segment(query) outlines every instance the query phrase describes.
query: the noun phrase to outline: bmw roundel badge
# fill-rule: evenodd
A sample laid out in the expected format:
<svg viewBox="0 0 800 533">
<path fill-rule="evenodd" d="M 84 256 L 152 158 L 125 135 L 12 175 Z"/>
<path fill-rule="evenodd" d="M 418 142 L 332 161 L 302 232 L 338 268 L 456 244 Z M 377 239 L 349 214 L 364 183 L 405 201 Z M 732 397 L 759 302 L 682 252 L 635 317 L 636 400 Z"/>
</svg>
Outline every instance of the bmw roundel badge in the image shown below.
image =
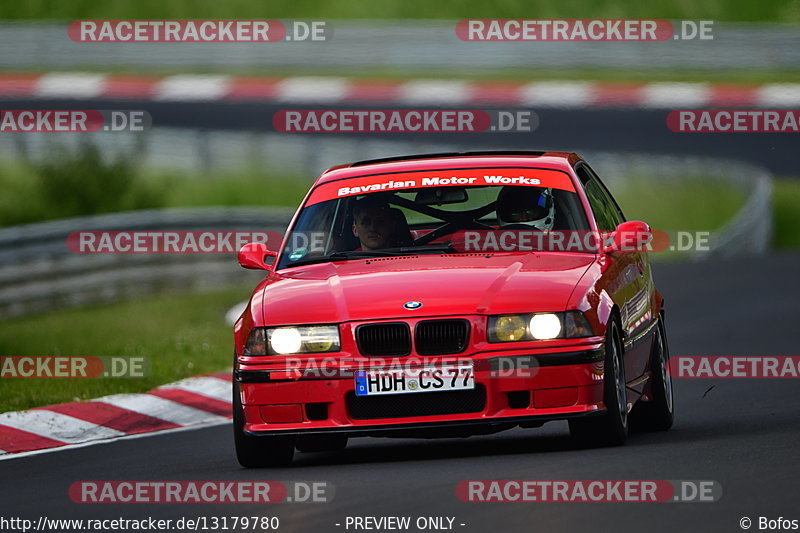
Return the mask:
<svg viewBox="0 0 800 533">
<path fill-rule="evenodd" d="M 422 302 L 416 301 L 409 301 L 404 304 L 403 307 L 408 310 L 415 310 L 420 308 L 423 306 Z"/>
</svg>

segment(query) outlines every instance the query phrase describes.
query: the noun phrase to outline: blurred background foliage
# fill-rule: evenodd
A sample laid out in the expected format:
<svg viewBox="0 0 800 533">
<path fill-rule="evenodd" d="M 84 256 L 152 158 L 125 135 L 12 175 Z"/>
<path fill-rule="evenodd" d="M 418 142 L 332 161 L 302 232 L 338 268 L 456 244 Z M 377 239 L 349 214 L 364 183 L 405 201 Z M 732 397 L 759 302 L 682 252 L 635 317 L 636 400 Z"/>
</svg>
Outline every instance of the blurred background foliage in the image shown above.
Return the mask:
<svg viewBox="0 0 800 533">
<path fill-rule="evenodd" d="M 708 19 L 720 21 L 784 22 L 791 23 L 800 22 L 800 0 L 764 0 L 757 2 L 750 0 L 651 0 L 647 2 L 633 2 L 627 0 L 495 0 L 490 2 L 470 0 L 445 0 L 437 2 L 426 0 L 385 0 L 378 2 L 364 2 L 360 0 L 272 0 L 265 2 L 254 0 L 137 0 L 70 0 L 30 0 L 19 2 L 7 1 L 0 3 L 0 19 L 107 19 L 218 18 L 395 19 L 516 18 L 629 18 Z"/>
</svg>

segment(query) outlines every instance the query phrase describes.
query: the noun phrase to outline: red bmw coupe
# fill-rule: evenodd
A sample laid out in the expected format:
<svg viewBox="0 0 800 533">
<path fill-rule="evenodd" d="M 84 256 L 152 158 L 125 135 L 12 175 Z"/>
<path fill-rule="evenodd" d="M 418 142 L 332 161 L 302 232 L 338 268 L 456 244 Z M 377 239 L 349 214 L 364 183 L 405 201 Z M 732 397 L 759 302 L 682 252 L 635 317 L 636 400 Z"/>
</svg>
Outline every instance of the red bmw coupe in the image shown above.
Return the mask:
<svg viewBox="0 0 800 533">
<path fill-rule="evenodd" d="M 538 427 L 550 420 L 568 420 L 571 435 L 586 446 L 620 445 L 627 439 L 629 425 L 664 431 L 673 423 L 673 401 L 664 318 L 664 302 L 653 281 L 647 252 L 651 229 L 643 222 L 627 220 L 604 184 L 583 159 L 572 152 L 453 152 L 365 161 L 331 168 L 315 182 L 290 224 L 280 249 L 274 252 L 261 243 L 246 244 L 239 253 L 240 266 L 268 271 L 235 326 L 233 397 L 235 447 L 239 462 L 246 467 L 286 465 L 296 451 L 336 450 L 345 447 L 350 436 L 446 437 L 485 434 L 515 427 Z"/>
</svg>

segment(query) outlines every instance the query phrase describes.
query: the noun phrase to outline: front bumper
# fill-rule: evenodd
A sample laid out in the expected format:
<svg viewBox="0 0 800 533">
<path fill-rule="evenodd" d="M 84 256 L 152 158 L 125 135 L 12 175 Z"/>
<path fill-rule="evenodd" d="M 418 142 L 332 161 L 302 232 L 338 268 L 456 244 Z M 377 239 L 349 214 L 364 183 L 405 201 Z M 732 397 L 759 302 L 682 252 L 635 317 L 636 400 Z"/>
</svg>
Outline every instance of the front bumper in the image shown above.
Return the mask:
<svg viewBox="0 0 800 533">
<path fill-rule="evenodd" d="M 234 374 L 235 386 L 240 395 L 245 433 L 252 435 L 285 435 L 290 436 L 336 434 L 359 436 L 413 436 L 417 437 L 460 436 L 494 432 L 520 425 L 534 427 L 549 421 L 602 414 L 605 410 L 603 399 L 604 348 L 601 342 L 562 348 L 558 352 L 506 350 L 458 357 L 459 361 L 470 360 L 473 364 L 476 389 L 467 393 L 431 392 L 372 397 L 356 397 L 352 360 L 329 363 L 325 371 L 309 373 L 269 364 L 250 365 L 238 364 Z M 361 370 L 375 361 L 358 361 Z M 422 361 L 427 365 L 436 361 Z"/>
</svg>

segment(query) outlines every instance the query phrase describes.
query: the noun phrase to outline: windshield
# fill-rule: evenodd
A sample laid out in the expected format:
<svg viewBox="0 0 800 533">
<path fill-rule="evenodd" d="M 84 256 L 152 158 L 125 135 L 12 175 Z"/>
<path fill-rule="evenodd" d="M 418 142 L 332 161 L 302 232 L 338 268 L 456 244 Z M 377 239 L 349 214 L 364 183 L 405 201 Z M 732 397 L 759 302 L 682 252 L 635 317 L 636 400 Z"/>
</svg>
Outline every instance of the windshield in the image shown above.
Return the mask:
<svg viewBox="0 0 800 533">
<path fill-rule="evenodd" d="M 313 191 L 292 229 L 280 257 L 278 269 L 309 263 L 346 260 L 366 257 L 431 253 L 497 252 L 565 250 L 553 247 L 553 237 L 558 235 L 558 242 L 565 245 L 564 234 L 588 234 L 589 225 L 578 195 L 566 173 L 551 170 L 505 168 L 496 170 L 476 169 L 448 170 L 447 178 L 430 177 L 431 170 L 420 176 L 412 173 L 395 176 L 366 176 L 322 184 Z M 571 251 L 592 251 L 583 245 L 571 247 Z"/>
</svg>

